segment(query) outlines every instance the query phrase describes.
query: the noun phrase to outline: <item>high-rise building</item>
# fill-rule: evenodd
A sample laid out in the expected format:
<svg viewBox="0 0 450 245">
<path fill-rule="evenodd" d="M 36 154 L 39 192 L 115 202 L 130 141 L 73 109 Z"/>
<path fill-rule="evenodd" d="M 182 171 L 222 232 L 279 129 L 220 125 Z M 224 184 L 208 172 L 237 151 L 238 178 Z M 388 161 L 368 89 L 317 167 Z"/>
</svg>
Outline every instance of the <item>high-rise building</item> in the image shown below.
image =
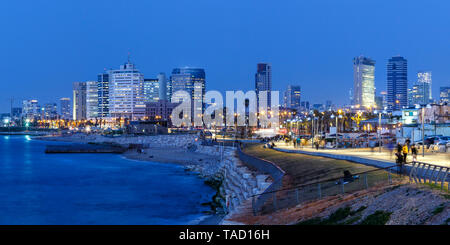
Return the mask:
<svg viewBox="0 0 450 245">
<path fill-rule="evenodd" d="M 30 120 L 40 116 L 40 108 L 38 104 L 38 100 L 24 100 L 22 105 L 22 109 L 23 117 Z"/>
<path fill-rule="evenodd" d="M 397 110 L 401 110 L 402 108 L 407 106 L 407 73 L 407 60 L 400 56 L 396 56 L 389 59 L 387 66 L 387 89 L 388 95 L 387 93 L 388 110 L 390 111 Z"/>
<path fill-rule="evenodd" d="M 382 110 L 384 109 L 383 102 L 383 97 L 381 96 L 375 96 L 375 100 L 376 108 Z"/>
<path fill-rule="evenodd" d="M 416 104 L 422 105 L 426 104 L 430 102 L 428 95 L 428 88 L 426 84 L 417 82 L 417 83 L 413 85 L 409 90 L 408 88 L 408 106 L 413 106 L 418 105 Z"/>
<path fill-rule="evenodd" d="M 288 85 L 286 92 L 285 90 L 284 101 L 284 106 L 285 108 L 294 109 L 298 109 L 300 108 L 301 94 L 301 87 L 299 86 L 292 85 Z"/>
<path fill-rule="evenodd" d="M 375 61 L 369 58 L 363 56 L 359 56 L 354 58 L 353 63 L 354 77 L 353 100 L 353 104 L 359 106 L 366 108 L 372 108 L 376 105 L 375 102 L 375 66 Z"/>
<path fill-rule="evenodd" d="M 109 94 L 109 113 L 112 118 L 127 118 L 133 120 L 137 120 L 143 118 L 145 115 L 144 81 L 144 75 L 138 71 L 132 63 L 128 62 L 120 67 L 120 69 L 110 71 Z"/>
<path fill-rule="evenodd" d="M 417 73 L 417 84 L 422 87 L 423 99 L 423 104 L 426 104 L 432 101 L 432 72 L 430 71 L 423 71 Z"/>
<path fill-rule="evenodd" d="M 11 116 L 12 120 L 19 120 L 22 116 L 22 108 L 20 107 L 13 107 L 12 109 Z"/>
<path fill-rule="evenodd" d="M 203 112 L 204 105 L 203 100 L 205 93 L 205 73 L 204 69 L 198 68 L 191 68 L 188 67 L 184 68 L 177 68 L 173 69 L 170 80 L 171 80 L 172 102 L 173 102 L 179 99 L 174 96 L 175 91 L 184 91 L 188 92 L 191 96 L 192 105 L 191 108 L 191 119 L 193 120 L 194 116 L 194 112 Z M 194 104 L 198 104 L 196 108 Z"/>
<path fill-rule="evenodd" d="M 98 89 L 98 117 L 102 118 L 109 117 L 109 79 L 110 75 L 108 71 L 104 73 L 100 74 L 99 73 L 97 81 Z"/>
<path fill-rule="evenodd" d="M 270 63 L 258 63 L 257 66 L 257 71 L 255 75 L 255 90 L 257 97 L 257 102 L 258 112 L 261 106 L 261 105 L 266 104 L 269 109 L 271 105 L 271 101 L 272 79 L 272 67 Z M 264 92 L 262 91 L 267 91 L 267 101 L 262 101 L 262 98 L 260 98 L 260 92 Z"/>
<path fill-rule="evenodd" d="M 159 73 L 157 77 L 159 84 L 159 99 L 162 100 L 170 100 L 171 95 L 169 90 L 171 89 L 167 80 L 165 73 Z"/>
<path fill-rule="evenodd" d="M 98 118 L 99 112 L 99 106 L 98 102 L 99 102 L 98 96 L 99 94 L 98 90 L 99 86 L 97 81 L 87 81 L 86 84 L 86 118 L 89 119 L 93 119 Z"/>
<path fill-rule="evenodd" d="M 159 101 L 159 97 L 160 95 L 159 90 L 160 92 L 160 86 L 159 79 L 144 79 L 144 92 L 145 102 L 155 102 Z"/>
<path fill-rule="evenodd" d="M 72 119 L 71 103 L 70 98 L 61 98 L 60 101 L 60 112 L 61 118 L 67 120 Z"/>
<path fill-rule="evenodd" d="M 444 87 L 440 87 L 440 102 L 442 103 L 446 103 L 444 102 L 449 103 L 450 101 L 450 87 L 446 86 Z"/>
<path fill-rule="evenodd" d="M 387 91 L 382 91 L 381 90 L 380 95 L 382 98 L 382 108 L 378 108 L 381 109 L 387 109 Z"/>
<path fill-rule="evenodd" d="M 74 82 L 73 85 L 73 111 L 72 116 L 73 114 L 73 120 L 85 120 L 86 118 L 86 101 L 87 103 L 86 96 L 86 82 Z"/>
<path fill-rule="evenodd" d="M 57 104 L 55 103 L 45 103 L 41 111 L 42 115 L 42 118 L 47 119 L 57 119 L 58 117 L 57 108 Z"/>
<path fill-rule="evenodd" d="M 301 111 L 308 112 L 309 112 L 310 108 L 310 104 L 309 101 L 301 101 L 300 106 L 301 104 Z"/>
</svg>

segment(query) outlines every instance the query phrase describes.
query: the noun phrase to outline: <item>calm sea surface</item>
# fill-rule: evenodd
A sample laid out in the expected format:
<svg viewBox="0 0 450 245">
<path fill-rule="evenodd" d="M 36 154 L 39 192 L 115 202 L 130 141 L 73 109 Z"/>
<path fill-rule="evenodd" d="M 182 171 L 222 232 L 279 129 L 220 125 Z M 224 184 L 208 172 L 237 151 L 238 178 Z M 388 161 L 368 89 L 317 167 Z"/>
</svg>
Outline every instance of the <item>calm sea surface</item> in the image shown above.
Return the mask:
<svg viewBox="0 0 450 245">
<path fill-rule="evenodd" d="M 209 206 L 202 206 L 201 203 L 209 202 L 214 194 L 214 190 L 204 184 L 203 180 L 196 175 L 185 172 L 182 167 L 174 164 L 165 164 L 127 160 L 116 154 L 44 154 L 45 145 L 58 143 L 29 140 L 29 136 L 0 136 L 0 224 L 186 224 L 194 224 L 200 219 L 205 216 L 204 212 L 209 210 Z"/>
</svg>

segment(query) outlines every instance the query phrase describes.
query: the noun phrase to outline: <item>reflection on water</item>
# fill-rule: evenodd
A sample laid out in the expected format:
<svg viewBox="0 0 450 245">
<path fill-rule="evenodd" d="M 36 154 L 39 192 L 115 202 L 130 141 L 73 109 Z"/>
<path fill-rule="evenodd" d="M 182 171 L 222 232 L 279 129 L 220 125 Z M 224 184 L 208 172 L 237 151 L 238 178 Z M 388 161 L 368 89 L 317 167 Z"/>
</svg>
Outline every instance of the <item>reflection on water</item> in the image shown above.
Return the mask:
<svg viewBox="0 0 450 245">
<path fill-rule="evenodd" d="M 45 145 L 57 143 L 35 141 L 26 136 L 0 136 L 0 224 L 186 224 L 203 216 L 205 211 L 209 211 L 208 207 L 202 206 L 201 203 L 210 201 L 214 193 L 212 189 L 204 184 L 202 180 L 195 175 L 186 173 L 183 168 L 177 165 L 153 163 L 126 160 L 119 155 L 111 154 L 44 154 Z"/>
</svg>

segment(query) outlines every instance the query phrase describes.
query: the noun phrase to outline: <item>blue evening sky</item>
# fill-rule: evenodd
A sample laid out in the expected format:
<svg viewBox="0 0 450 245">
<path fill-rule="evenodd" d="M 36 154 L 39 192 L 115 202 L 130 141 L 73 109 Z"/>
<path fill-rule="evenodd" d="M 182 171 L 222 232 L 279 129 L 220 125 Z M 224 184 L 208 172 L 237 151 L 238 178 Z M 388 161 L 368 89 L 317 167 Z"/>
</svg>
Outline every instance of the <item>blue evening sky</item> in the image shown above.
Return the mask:
<svg viewBox="0 0 450 245">
<path fill-rule="evenodd" d="M 147 78 L 155 77 L 160 72 L 170 73 L 173 68 L 180 66 L 202 67 L 206 69 L 207 90 L 249 90 L 254 88 L 254 75 L 257 62 L 271 62 L 273 67 L 273 90 L 284 90 L 288 84 L 298 84 L 302 86 L 303 99 L 316 103 L 324 103 L 327 98 L 338 104 L 348 103 L 348 91 L 353 85 L 352 57 L 363 54 L 376 60 L 376 86 L 378 92 L 386 89 L 386 63 L 391 56 L 402 55 L 408 59 L 410 84 L 416 80 L 416 72 L 420 70 L 433 70 L 433 96 L 437 99 L 439 86 L 450 85 L 450 14 L 450 2 L 446 1 L 344 0 L 317 1 L 217 0 L 200 0 L 80 1 L 29 1 L 4 1 L 0 10 L 0 70 L 1 74 L 0 103 L 0 112 L 9 112 L 9 97 L 15 97 L 17 106 L 22 99 L 37 98 L 42 103 L 56 101 L 61 97 L 71 97 L 72 81 L 96 80 L 96 75 L 106 68 L 117 68 L 127 60 L 127 52 L 131 51 L 132 60 Z"/>
</svg>

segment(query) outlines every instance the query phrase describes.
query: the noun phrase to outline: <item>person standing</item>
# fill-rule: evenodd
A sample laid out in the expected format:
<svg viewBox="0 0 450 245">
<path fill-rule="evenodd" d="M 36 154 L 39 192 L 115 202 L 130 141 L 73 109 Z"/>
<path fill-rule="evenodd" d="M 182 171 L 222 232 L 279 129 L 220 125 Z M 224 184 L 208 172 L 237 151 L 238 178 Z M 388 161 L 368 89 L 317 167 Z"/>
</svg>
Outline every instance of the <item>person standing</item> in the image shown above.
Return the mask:
<svg viewBox="0 0 450 245">
<path fill-rule="evenodd" d="M 403 156 L 403 161 L 406 165 L 406 160 L 408 152 L 408 145 L 405 143 L 403 146 L 402 150 Z"/>
</svg>

